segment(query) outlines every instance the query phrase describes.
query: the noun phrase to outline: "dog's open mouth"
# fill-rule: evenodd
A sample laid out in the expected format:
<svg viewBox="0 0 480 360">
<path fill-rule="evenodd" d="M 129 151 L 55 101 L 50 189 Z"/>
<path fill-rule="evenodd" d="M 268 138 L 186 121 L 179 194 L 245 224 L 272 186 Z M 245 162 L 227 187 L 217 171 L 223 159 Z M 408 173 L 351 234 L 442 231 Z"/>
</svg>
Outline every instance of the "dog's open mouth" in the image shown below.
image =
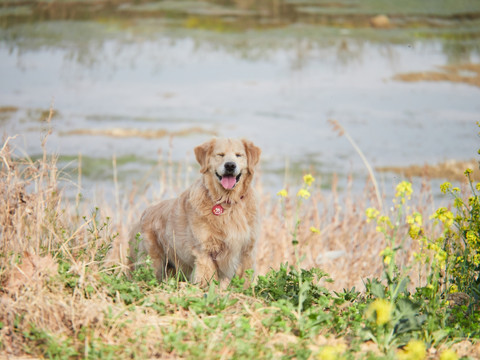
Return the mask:
<svg viewBox="0 0 480 360">
<path fill-rule="evenodd" d="M 216 175 L 218 178 L 220 182 L 225 189 L 230 190 L 234 188 L 238 182 L 242 174 L 241 173 L 236 176 L 230 175 L 228 175 L 220 176 L 217 172 Z"/>
</svg>

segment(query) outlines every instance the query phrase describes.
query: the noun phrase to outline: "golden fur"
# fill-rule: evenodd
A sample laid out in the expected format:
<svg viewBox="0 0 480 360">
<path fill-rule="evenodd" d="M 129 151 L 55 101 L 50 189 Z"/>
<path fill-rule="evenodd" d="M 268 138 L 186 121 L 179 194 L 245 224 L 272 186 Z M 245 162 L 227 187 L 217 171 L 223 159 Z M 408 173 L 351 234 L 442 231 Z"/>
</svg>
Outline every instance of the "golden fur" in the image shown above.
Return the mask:
<svg viewBox="0 0 480 360">
<path fill-rule="evenodd" d="M 181 272 L 191 281 L 204 286 L 212 279 L 216 279 L 225 287 L 234 275 L 242 276 L 247 269 L 254 269 L 255 251 L 259 228 L 257 204 L 255 193 L 251 185 L 255 167 L 259 160 L 261 150 L 250 141 L 230 139 L 213 139 L 193 149 L 201 167 L 200 171 L 202 175 L 197 181 L 177 198 L 163 201 L 146 209 L 139 222 L 133 228 L 130 237 L 130 256 L 133 266 L 141 266 L 146 254 L 150 256 L 158 279 L 163 280 L 167 274 Z M 222 215 L 213 215 L 212 208 L 219 203 L 224 210 Z"/>
</svg>

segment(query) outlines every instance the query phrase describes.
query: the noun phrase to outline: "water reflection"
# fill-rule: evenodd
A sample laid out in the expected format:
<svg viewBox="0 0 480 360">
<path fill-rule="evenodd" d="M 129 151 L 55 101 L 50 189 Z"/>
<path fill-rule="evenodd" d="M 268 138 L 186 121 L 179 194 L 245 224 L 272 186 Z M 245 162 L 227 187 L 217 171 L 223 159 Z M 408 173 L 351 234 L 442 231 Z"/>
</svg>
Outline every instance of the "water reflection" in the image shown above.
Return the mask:
<svg viewBox="0 0 480 360">
<path fill-rule="evenodd" d="M 164 153 L 173 146 L 172 160 L 182 164 L 187 156 L 192 164 L 191 149 L 213 133 L 223 136 L 245 136 L 262 146 L 265 155 L 263 165 L 266 180 L 277 186 L 288 157 L 294 172 L 312 171 L 326 175 L 356 173 L 362 181 L 366 171 L 348 143 L 337 138 L 327 126 L 327 119 L 334 118 L 341 121 L 376 166 L 421 164 L 453 158 L 468 159 L 474 156 L 478 142 L 475 125 L 480 110 L 478 87 L 446 83 L 403 83 L 393 80 L 397 73 L 429 71 L 440 65 L 479 61 L 480 3 L 460 0 L 433 7 L 431 1 L 422 2 L 415 8 L 390 2 L 382 8 L 371 7 L 374 1 L 282 1 L 259 1 L 57 2 L 24 2 L 20 7 L 0 6 L 0 106 L 15 106 L 19 111 L 1 113 L 0 122 L 7 133 L 22 133 L 27 151 L 39 153 L 39 119 L 54 97 L 57 111 L 50 147 L 69 162 L 81 152 L 92 166 L 108 164 L 114 154 L 121 160 L 119 172 L 128 176 L 127 168 L 144 169 L 157 161 L 157 149 Z M 388 29 L 372 28 L 369 20 L 382 11 L 390 15 Z M 136 136 L 146 134 L 175 134 L 174 138 Z M 96 171 L 84 172 L 95 176 Z M 202 129 L 192 133 L 188 129 Z"/>
</svg>

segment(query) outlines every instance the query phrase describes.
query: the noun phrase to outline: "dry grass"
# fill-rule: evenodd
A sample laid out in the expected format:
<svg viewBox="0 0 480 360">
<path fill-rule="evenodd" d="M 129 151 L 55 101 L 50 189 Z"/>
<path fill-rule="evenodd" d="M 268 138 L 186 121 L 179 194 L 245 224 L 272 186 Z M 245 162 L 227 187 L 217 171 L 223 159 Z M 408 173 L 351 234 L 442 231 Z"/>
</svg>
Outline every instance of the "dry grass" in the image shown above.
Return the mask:
<svg viewBox="0 0 480 360">
<path fill-rule="evenodd" d="M 442 179 L 446 179 L 452 181 L 459 181 L 461 182 L 465 180 L 465 176 L 464 172 L 468 168 L 472 170 L 471 177 L 473 181 L 480 181 L 480 170 L 478 161 L 474 159 L 467 161 L 460 161 L 450 160 L 438 163 L 439 164 L 426 164 L 422 166 L 416 165 L 412 165 L 404 167 L 389 166 L 383 167 L 378 167 L 377 170 L 381 172 L 391 172 L 404 175 L 408 178 L 415 177 L 422 177 Z"/>
<path fill-rule="evenodd" d="M 204 129 L 200 127 L 192 127 L 176 131 L 169 131 L 164 129 L 152 130 L 124 129 L 126 128 L 100 129 L 78 129 L 65 132 L 60 134 L 67 135 L 84 135 L 122 138 L 137 137 L 149 139 L 155 139 L 173 136 L 177 137 L 180 136 L 186 136 L 194 134 L 206 134 L 214 136 L 217 135 L 215 131 Z"/>
<path fill-rule="evenodd" d="M 474 86 L 480 86 L 480 64 L 462 64 L 458 65 L 448 65 L 439 67 L 440 71 L 433 71 L 417 72 L 398 74 L 394 76 L 394 79 L 407 82 L 430 81 L 436 81 L 434 82 L 444 81 L 467 84 Z"/>
<path fill-rule="evenodd" d="M 313 190 L 311 199 L 303 200 L 299 215 L 301 221 L 298 234 L 301 263 L 302 268 L 319 267 L 331 275 L 334 283 L 325 285 L 326 287 L 337 291 L 355 286 L 359 290 L 363 289 L 363 283 L 368 278 L 379 278 L 383 269 L 379 253 L 386 245 L 383 235 L 377 233 L 374 223 L 368 223 L 365 214 L 365 209 L 377 203 L 374 187 L 367 184 L 363 194 L 354 194 L 349 190 L 341 194 L 337 193 L 337 184 L 334 180 L 331 190 L 328 194 Z M 280 200 L 264 196 L 261 202 L 263 217 L 259 251 L 257 259 L 259 273 L 263 274 L 271 268 L 277 268 L 280 263 L 287 261 L 291 264 L 295 264 L 296 260 L 292 237 L 297 201 L 295 197 L 287 199 L 285 204 Z M 428 183 L 424 182 L 420 193 L 410 206 L 427 218 L 433 210 L 433 201 Z M 413 251 L 418 251 L 418 244 L 407 237 L 408 229 L 403 227 L 397 237 L 404 239 L 403 246 L 405 250 L 398 260 L 400 265 L 406 265 L 411 261 Z M 320 233 L 315 233 L 310 230 L 312 226 L 318 229 Z"/>
<path fill-rule="evenodd" d="M 183 357 L 168 341 L 173 334 L 186 333 L 182 341 L 187 346 L 210 341 L 212 336 L 225 346 L 210 345 L 202 349 L 207 357 L 227 358 L 232 355 L 232 343 L 238 344 L 239 339 L 225 337 L 222 325 L 202 336 L 201 328 L 209 328 L 210 316 L 172 303 L 172 297 L 190 296 L 202 299 L 205 293 L 181 283 L 175 292 L 159 289 L 143 289 L 146 299 L 128 306 L 120 300 L 120 293 L 112 295 L 101 275 L 113 271 L 120 273 L 126 271 L 129 227 L 149 201 L 143 192 L 134 187 L 129 194 L 116 194 L 114 204 L 104 201 L 96 211 L 91 212 L 91 204 L 67 200 L 59 183 L 60 174 L 56 166 L 56 158 L 47 154 L 37 161 L 15 155 L 10 146 L 11 138 L 7 138 L 0 151 L 0 224 L 1 228 L 0 271 L 0 350 L 8 356 L 29 353 L 48 357 L 48 346 L 64 342 L 66 355 L 70 349 L 78 349 L 76 357 L 95 358 L 94 351 L 122 353 L 122 357 L 145 356 L 163 358 Z M 261 182 L 257 180 L 262 218 L 262 228 L 257 257 L 257 272 L 264 275 L 271 268 L 278 269 L 281 263 L 295 264 L 297 260 L 292 240 L 296 209 L 301 220 L 298 231 L 299 251 L 302 268 L 321 267 L 336 281 L 328 287 L 337 290 L 354 286 L 361 290 L 363 280 L 370 277 L 379 277 L 382 269 L 379 253 L 385 246 L 384 240 L 375 230 L 375 226 L 366 222 L 364 211 L 372 203 L 376 203 L 375 189 L 368 184 L 363 194 L 338 193 L 336 181 L 328 194 L 318 189 L 312 189 L 312 196 L 298 207 L 296 196 L 285 199 L 275 198 L 262 192 Z M 221 324 L 235 324 L 241 313 L 248 315 L 248 325 L 259 343 L 276 355 L 288 353 L 288 344 L 299 340 L 291 334 L 270 332 L 263 322 L 270 311 L 258 299 L 237 294 L 229 294 L 236 300 L 221 317 Z M 428 214 L 431 201 L 427 185 L 415 201 L 417 211 Z M 406 265 L 415 246 L 412 242 L 403 246 L 408 250 L 401 261 Z M 151 304 L 165 303 L 165 314 L 154 311 Z M 166 169 L 164 179 L 166 184 L 172 184 L 173 171 Z M 61 263 L 69 263 L 68 271 L 60 272 Z M 162 198 L 166 187 L 164 183 L 157 195 Z M 70 276 L 75 278 L 75 285 L 69 285 Z M 105 254 L 107 260 L 99 260 L 99 254 Z M 321 233 L 310 232 L 311 225 Z"/>
</svg>

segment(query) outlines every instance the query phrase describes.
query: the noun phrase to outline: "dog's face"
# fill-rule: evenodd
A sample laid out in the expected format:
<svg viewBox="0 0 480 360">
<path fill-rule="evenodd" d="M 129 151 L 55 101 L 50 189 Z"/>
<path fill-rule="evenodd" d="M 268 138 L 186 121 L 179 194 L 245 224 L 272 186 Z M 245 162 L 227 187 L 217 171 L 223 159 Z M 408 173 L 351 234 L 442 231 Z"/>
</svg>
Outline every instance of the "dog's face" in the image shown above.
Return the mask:
<svg viewBox="0 0 480 360">
<path fill-rule="evenodd" d="M 234 189 L 245 177 L 253 175 L 254 168 L 258 162 L 261 151 L 252 142 L 244 140 L 228 139 L 214 139 L 195 148 L 195 153 L 197 160 L 201 166 L 201 172 L 205 174 L 209 173 L 214 176 L 223 189 L 230 191 Z"/>
</svg>

